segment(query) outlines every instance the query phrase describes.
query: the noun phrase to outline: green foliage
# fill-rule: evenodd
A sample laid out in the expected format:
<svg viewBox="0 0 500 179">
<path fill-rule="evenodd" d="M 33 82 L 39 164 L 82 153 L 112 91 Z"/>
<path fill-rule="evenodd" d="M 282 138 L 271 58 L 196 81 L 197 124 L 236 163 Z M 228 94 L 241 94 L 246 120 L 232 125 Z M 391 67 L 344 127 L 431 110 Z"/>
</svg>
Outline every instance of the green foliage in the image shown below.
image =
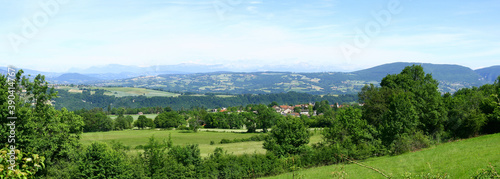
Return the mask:
<svg viewBox="0 0 500 179">
<path fill-rule="evenodd" d="M 479 179 L 487 178 L 496 179 L 500 179 L 500 174 L 498 173 L 493 165 L 489 164 L 487 168 L 485 169 L 481 169 L 477 171 L 475 175 L 470 178 Z"/>
<path fill-rule="evenodd" d="M 23 151 L 16 149 L 12 150 L 7 147 L 0 150 L 0 178 L 35 178 L 35 174 L 46 166 L 44 165 L 45 158 L 37 154 L 21 152 Z M 10 157 L 15 155 L 15 158 Z"/>
<path fill-rule="evenodd" d="M 181 116 L 178 112 L 174 111 L 169 111 L 171 112 L 164 112 L 155 117 L 154 123 L 157 128 L 167 128 L 174 127 L 174 128 L 178 127 L 183 124 L 186 124 L 186 122 L 183 116 Z"/>
<path fill-rule="evenodd" d="M 254 141 L 264 141 L 266 139 L 267 135 L 257 135 L 247 138 L 243 138 L 239 139 L 237 138 L 232 140 L 228 139 L 221 139 L 220 144 L 235 143 L 241 142 Z M 210 142 L 212 143 L 212 141 Z M 214 144 L 210 144 L 212 145 Z"/>
<path fill-rule="evenodd" d="M 361 102 L 366 103 L 363 107 L 363 117 L 380 132 L 380 138 L 383 144 L 388 148 L 396 143 L 402 143 L 395 140 L 407 141 L 405 139 L 415 139 L 411 137 L 404 136 L 413 136 L 420 133 L 425 136 L 430 136 L 439 140 L 445 131 L 445 126 L 448 120 L 447 109 L 438 90 L 438 82 L 432 78 L 432 74 L 426 74 L 420 65 L 413 65 L 403 69 L 400 74 L 388 75 L 384 78 L 380 84 L 381 87 L 365 86 L 359 94 L 359 98 Z M 412 145 L 416 147 L 421 145 Z"/>
<path fill-rule="evenodd" d="M 330 105 L 328 101 L 324 100 L 320 102 L 316 102 L 313 108 L 313 110 L 316 110 L 318 114 L 323 113 L 324 113 L 330 110 Z"/>
<path fill-rule="evenodd" d="M 391 93 L 398 95 L 402 92 L 406 96 L 404 100 L 411 103 L 407 105 L 412 105 L 421 124 L 419 128 L 429 135 L 439 135 L 444 129 L 444 124 L 446 120 L 446 111 L 443 104 L 442 99 L 438 90 L 438 84 L 437 80 L 433 79 L 431 74 L 425 74 L 422 67 L 418 65 L 414 65 L 406 68 L 399 74 L 393 75 L 387 75 L 380 84 L 382 88 L 396 90 L 396 93 Z"/>
<path fill-rule="evenodd" d="M 273 109 L 266 106 L 262 104 L 261 104 L 254 107 L 257 112 L 257 118 L 256 120 L 257 124 L 257 128 L 262 128 L 262 129 L 264 133 L 268 132 L 268 129 L 272 127 L 277 120 L 284 117 L 274 111 Z"/>
<path fill-rule="evenodd" d="M 114 124 L 115 130 L 120 130 L 133 128 L 132 127 L 130 120 L 131 119 L 128 119 L 122 115 L 120 115 L 114 120 Z M 133 122 L 133 117 L 131 121 Z M 132 116 L 127 116 L 130 117 Z"/>
<path fill-rule="evenodd" d="M 269 135 L 265 140 L 263 144 L 263 148 L 268 150 L 269 152 L 273 153 L 277 156 L 283 156 L 299 154 L 309 150 L 307 145 L 309 142 L 311 134 L 307 127 L 300 118 L 292 117 L 288 117 L 286 118 L 280 118 L 272 129 Z"/>
<path fill-rule="evenodd" d="M 429 147 L 431 144 L 431 142 L 428 137 L 424 135 L 421 131 L 418 131 L 414 133 L 408 133 L 396 134 L 395 138 L 391 144 L 389 148 L 390 152 L 394 155 L 396 155 L 408 152 L 414 151 L 420 149 Z"/>
<path fill-rule="evenodd" d="M 145 175 L 149 177 L 153 176 L 157 173 L 158 173 L 166 166 L 165 161 L 167 159 L 166 155 L 166 151 L 169 146 L 166 141 L 163 141 L 163 143 L 161 143 L 156 139 L 155 139 L 153 135 L 149 140 L 148 144 L 144 146 L 144 151 L 145 152 L 140 155 L 139 167 L 140 166 L 146 169 L 145 171 Z"/>
<path fill-rule="evenodd" d="M 155 124 L 152 119 L 145 117 L 147 116 L 142 115 L 141 114 L 135 122 L 134 121 L 134 126 L 140 128 L 140 129 L 149 128 L 154 128 L 155 126 Z"/>
<path fill-rule="evenodd" d="M 88 146 L 78 163 L 78 178 L 132 178 L 128 165 L 124 159 L 126 154 L 117 151 L 109 147 L 107 144 L 95 142 Z"/>
<path fill-rule="evenodd" d="M 233 97 L 221 97 L 213 95 L 206 95 L 202 96 L 196 95 L 183 95 L 176 97 L 153 97 L 137 96 L 115 97 L 102 94 L 78 93 L 71 93 L 66 90 L 60 89 L 57 90 L 59 98 L 54 99 L 56 103 L 56 108 L 60 109 L 64 107 L 72 111 L 79 110 L 83 108 L 87 109 L 100 108 L 106 108 L 111 102 L 113 105 L 112 114 L 137 114 L 138 112 L 151 113 L 164 112 L 163 107 L 171 106 L 172 110 L 190 109 L 194 107 L 213 108 L 232 106 L 245 106 L 249 104 L 268 104 L 275 100 L 280 104 L 299 104 L 308 103 L 312 101 L 320 101 L 327 100 L 330 104 L 339 103 L 345 103 L 357 101 L 356 95 L 352 94 L 348 94 L 335 96 L 329 95 L 314 95 L 305 93 L 293 92 L 270 94 L 264 94 L 252 95 L 251 93 L 247 94 L 234 95 Z M 118 110 L 122 107 L 125 111 Z"/>
<path fill-rule="evenodd" d="M 79 114 L 83 117 L 83 120 L 85 124 L 84 128 L 84 132 L 90 132 L 105 131 L 109 131 L 114 129 L 113 122 L 113 120 L 107 116 L 105 112 L 100 108 L 95 108 L 87 111 L 83 109 L 83 113 Z M 124 126 L 119 126 L 122 127 L 126 127 Z"/>
<path fill-rule="evenodd" d="M 324 137 L 324 142 L 341 153 L 355 159 L 362 159 L 378 155 L 383 155 L 383 151 L 380 151 L 381 141 L 373 136 L 377 134 L 377 132 L 374 127 L 369 124 L 366 120 L 362 119 L 362 113 L 360 109 L 350 108 L 340 109 L 337 113 L 336 119 L 331 127 L 324 129 L 323 133 Z"/>
<path fill-rule="evenodd" d="M 201 164 L 201 162 L 200 151 L 197 144 L 192 144 L 194 145 L 178 146 L 179 145 L 174 146 L 168 151 L 168 155 L 174 158 L 177 162 L 182 164 L 185 166 L 193 165 L 191 166 L 197 166 Z"/>
<path fill-rule="evenodd" d="M 447 126 L 448 129 L 450 129 L 450 135 L 455 138 L 466 138 L 470 137 L 475 136 L 481 133 L 481 130 L 486 123 L 487 119 L 487 115 L 483 113 L 481 109 L 486 99 L 483 93 L 476 88 L 470 89 L 462 89 L 456 92 L 452 97 L 448 95 L 444 97 L 446 103 L 445 103 L 448 108 L 448 116 L 449 120 Z"/>
<path fill-rule="evenodd" d="M 23 72 L 20 69 L 14 80 L 10 81 L 14 83 L 15 107 L 15 114 L 17 118 L 15 121 L 15 144 L 16 148 L 26 151 L 36 151 L 36 154 L 45 157 L 45 169 L 37 172 L 37 176 L 42 176 L 47 172 L 46 168 L 49 168 L 69 158 L 70 153 L 79 148 L 79 139 L 82 132 L 84 123 L 81 117 L 63 108 L 62 110 L 55 110 L 50 104 L 51 99 L 56 96 L 56 92 L 52 89 L 48 89 L 48 84 L 45 80 L 44 76 L 38 75 L 30 80 L 24 77 L 21 78 Z M 11 123 L 11 120 L 7 119 L 8 106 L 7 97 L 9 85 L 5 76 L 1 75 L 0 80 L 0 137 L 0 141 L 7 141 L 10 134 L 10 128 L 7 124 Z M 26 92 L 21 92 L 22 88 Z"/>
</svg>

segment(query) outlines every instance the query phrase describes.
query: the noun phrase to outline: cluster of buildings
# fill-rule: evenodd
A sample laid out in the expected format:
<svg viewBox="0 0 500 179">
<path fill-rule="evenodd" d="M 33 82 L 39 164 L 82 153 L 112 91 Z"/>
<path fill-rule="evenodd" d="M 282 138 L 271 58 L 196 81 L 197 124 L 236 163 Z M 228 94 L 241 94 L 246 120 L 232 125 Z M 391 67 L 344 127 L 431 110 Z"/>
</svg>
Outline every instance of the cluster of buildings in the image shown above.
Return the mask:
<svg viewBox="0 0 500 179">
<path fill-rule="evenodd" d="M 286 105 L 281 105 L 277 106 L 277 105 L 271 107 L 276 112 L 286 116 L 294 116 L 299 117 L 303 115 L 305 115 L 309 117 L 312 116 L 321 115 L 324 113 L 319 113 L 318 115 L 316 110 L 309 110 L 309 107 L 312 107 L 316 104 L 312 103 L 307 103 L 309 104 Z M 349 107 L 349 105 L 342 105 L 337 103 L 335 104 L 330 105 L 331 108 L 340 108 Z M 209 111 L 211 112 L 226 112 L 228 108 L 221 108 L 220 110 L 216 109 L 213 109 Z M 363 103 L 360 103 L 356 105 L 362 106 L 365 104 Z M 239 110 L 236 112 L 243 112 L 243 110 Z"/>
</svg>

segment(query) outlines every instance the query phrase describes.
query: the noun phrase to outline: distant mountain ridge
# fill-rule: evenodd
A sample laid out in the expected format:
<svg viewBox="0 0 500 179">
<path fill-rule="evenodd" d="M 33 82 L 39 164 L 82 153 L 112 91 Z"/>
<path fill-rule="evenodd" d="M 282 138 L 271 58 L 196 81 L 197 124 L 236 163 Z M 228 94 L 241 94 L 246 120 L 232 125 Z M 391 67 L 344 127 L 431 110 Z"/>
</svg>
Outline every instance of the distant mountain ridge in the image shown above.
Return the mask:
<svg viewBox="0 0 500 179">
<path fill-rule="evenodd" d="M 458 65 L 419 63 L 409 63 L 397 62 L 378 66 L 363 70 L 348 72 L 299 73 L 287 72 L 218 72 L 204 73 L 182 74 L 166 74 L 157 76 L 132 78 L 101 83 L 100 85 L 111 85 L 137 87 L 153 88 L 172 91 L 206 93 L 229 93 L 234 94 L 257 93 L 278 93 L 292 91 L 303 92 L 313 94 L 335 94 L 356 93 L 366 84 L 378 84 L 386 75 L 400 73 L 406 66 L 417 65 L 421 65 L 426 73 L 431 73 L 433 77 L 439 81 L 441 92 L 453 92 L 461 88 L 467 87 L 478 86 L 491 82 L 482 77 L 470 68 Z"/>
<path fill-rule="evenodd" d="M 418 63 L 395 62 L 397 63 L 384 64 L 374 67 L 368 69 L 352 72 L 358 75 L 363 79 L 378 81 L 380 80 L 388 74 L 396 74 L 401 72 L 406 66 L 417 65 L 421 65 L 424 69 L 425 73 L 430 73 L 436 79 L 444 81 L 455 82 L 466 82 L 472 85 L 479 85 L 484 84 L 482 77 L 473 70 L 467 67 L 462 66 L 458 65 L 444 64 Z"/>
<path fill-rule="evenodd" d="M 500 65 L 496 65 L 498 66 L 494 66 L 478 69 L 474 71 L 487 81 L 490 82 L 494 82 L 500 74 Z"/>
<path fill-rule="evenodd" d="M 64 74 L 63 74 L 58 77 L 50 79 L 53 83 L 62 84 L 68 84 L 75 83 L 79 84 L 91 82 L 95 82 L 101 80 L 101 79 L 84 75 L 77 73 L 66 73 Z"/>
<path fill-rule="evenodd" d="M 139 67 L 114 64 L 81 70 L 82 73 L 55 73 L 24 69 L 25 73 L 33 76 L 39 73 L 46 76 L 49 83 L 64 84 L 84 84 L 138 87 L 152 88 L 171 91 L 205 93 L 229 93 L 233 94 L 254 93 L 276 93 L 292 91 L 304 92 L 312 94 L 335 94 L 354 93 L 360 90 L 363 85 L 371 83 L 377 84 L 388 74 L 399 74 L 404 67 L 414 65 L 422 65 L 426 73 L 431 73 L 433 77 L 440 82 L 440 91 L 445 92 L 453 92 L 461 88 L 481 85 L 487 83 L 492 83 L 500 73 L 500 66 L 495 66 L 474 70 L 460 65 L 397 62 L 377 66 L 352 72 L 305 72 L 301 73 L 272 71 L 262 72 L 233 72 L 219 65 L 203 65 L 191 64 L 163 65 L 148 67 Z M 194 71 L 201 67 L 205 69 L 198 72 Z M 4 73 L 1 69 L 0 73 Z"/>
</svg>

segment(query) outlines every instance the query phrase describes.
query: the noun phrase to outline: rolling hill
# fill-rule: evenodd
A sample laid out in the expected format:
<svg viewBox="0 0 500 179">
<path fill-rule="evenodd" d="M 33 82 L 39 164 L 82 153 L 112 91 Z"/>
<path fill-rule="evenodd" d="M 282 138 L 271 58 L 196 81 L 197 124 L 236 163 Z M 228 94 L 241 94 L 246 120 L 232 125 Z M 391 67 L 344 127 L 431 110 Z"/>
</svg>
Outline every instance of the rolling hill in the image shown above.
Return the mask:
<svg viewBox="0 0 500 179">
<path fill-rule="evenodd" d="M 473 70 L 467 67 L 457 65 L 418 63 L 393 63 L 382 65 L 367 69 L 348 73 L 340 72 L 306 73 L 280 72 L 219 72 L 187 74 L 167 74 L 155 76 L 145 76 L 120 80 L 114 80 L 102 83 L 101 85 L 151 88 L 171 91 L 205 93 L 221 93 L 242 94 L 251 93 L 255 94 L 270 93 L 278 93 L 292 91 L 303 92 L 313 94 L 337 94 L 356 93 L 366 84 L 378 84 L 382 78 L 389 74 L 396 74 L 401 72 L 404 67 L 415 64 L 422 65 L 426 73 L 431 73 L 440 83 L 440 90 L 443 92 L 453 92 L 461 88 L 475 86 L 479 86 L 488 82 Z"/>
<path fill-rule="evenodd" d="M 362 70 L 350 72 L 304 72 L 300 73 L 272 71 L 262 72 L 231 72 L 227 69 L 216 65 L 211 66 L 190 64 L 166 65 L 161 65 L 150 67 L 138 67 L 115 64 L 84 69 L 73 69 L 71 73 L 55 73 L 24 69 L 25 73 L 33 76 L 39 73 L 46 76 L 49 83 L 72 84 L 91 84 L 99 86 L 114 86 L 147 88 L 178 92 L 248 94 L 278 93 L 292 91 L 314 94 L 337 94 L 356 93 L 366 84 L 377 84 L 388 74 L 399 74 L 403 68 L 415 64 L 422 65 L 426 73 L 431 73 L 433 77 L 439 81 L 440 92 L 454 92 L 461 88 L 481 85 L 493 82 L 500 74 L 500 66 L 495 66 L 474 70 L 464 66 L 447 64 L 413 63 L 398 62 L 396 63 L 385 64 Z"/>
<path fill-rule="evenodd" d="M 79 83 L 83 83 L 94 82 L 100 80 L 99 78 L 92 77 L 85 75 L 84 75 L 77 73 L 66 73 L 54 78 L 50 79 L 51 82 L 61 84 Z"/>
<path fill-rule="evenodd" d="M 500 74 L 500 65 L 496 65 L 498 66 L 494 66 L 478 69 L 474 71 L 487 81 L 491 83 L 495 81 Z"/>
</svg>

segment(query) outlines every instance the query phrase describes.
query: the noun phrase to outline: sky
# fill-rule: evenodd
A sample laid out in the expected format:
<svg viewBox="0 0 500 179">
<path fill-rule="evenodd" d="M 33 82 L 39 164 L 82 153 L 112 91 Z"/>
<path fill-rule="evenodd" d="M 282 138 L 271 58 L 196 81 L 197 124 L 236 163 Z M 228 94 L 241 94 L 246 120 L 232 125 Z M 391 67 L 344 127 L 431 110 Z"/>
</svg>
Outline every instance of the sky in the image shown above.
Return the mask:
<svg viewBox="0 0 500 179">
<path fill-rule="evenodd" d="M 19 67 L 51 72 L 64 72 L 74 68 L 81 69 L 109 64 L 133 65 L 143 67 L 159 65 L 191 64 L 202 65 L 221 65 L 234 71 L 265 70 L 271 67 L 282 67 L 283 71 L 318 71 L 352 71 L 392 62 L 413 62 L 462 65 L 475 69 L 500 64 L 500 0 L 479 0 L 475 1 L 455 0 L 427 1 L 405 0 L 367 0 L 363 1 L 311 0 L 306 1 L 290 0 L 284 1 L 262 0 L 150 0 L 146 1 L 118 0 L 14 0 L 0 0 L 0 66 L 12 65 Z"/>
</svg>

